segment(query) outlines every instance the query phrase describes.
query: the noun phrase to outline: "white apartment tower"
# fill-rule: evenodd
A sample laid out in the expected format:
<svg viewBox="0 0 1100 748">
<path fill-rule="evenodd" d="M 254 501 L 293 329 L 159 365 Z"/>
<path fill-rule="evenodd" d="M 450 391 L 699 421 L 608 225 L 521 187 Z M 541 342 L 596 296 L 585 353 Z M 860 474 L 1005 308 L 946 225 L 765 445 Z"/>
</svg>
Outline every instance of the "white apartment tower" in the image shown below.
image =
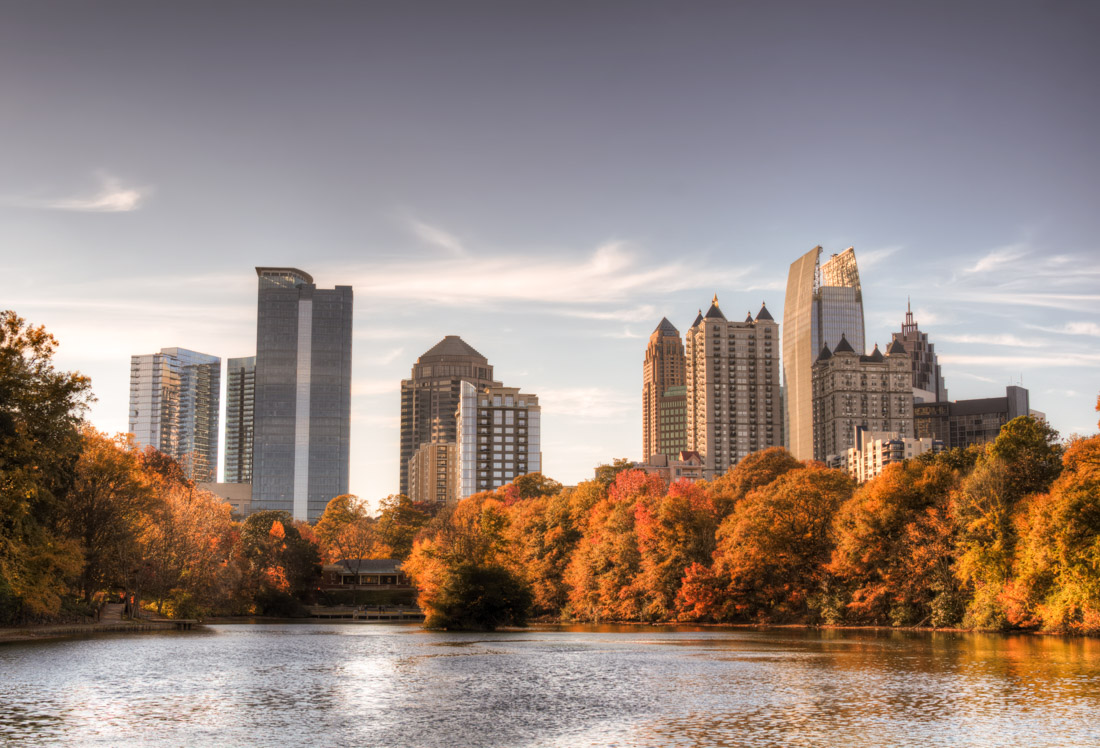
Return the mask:
<svg viewBox="0 0 1100 748">
<path fill-rule="evenodd" d="M 517 388 L 494 386 L 479 388 L 469 382 L 463 381 L 457 413 L 457 480 L 460 500 L 480 491 L 491 490 L 507 484 L 518 476 L 542 470 L 540 430 L 540 409 L 536 395 L 522 392 Z"/>
<path fill-rule="evenodd" d="M 780 393 L 779 350 L 779 327 L 764 305 L 754 319 L 751 312 L 743 322 L 729 322 L 720 309 L 716 294 L 708 312 L 698 316 L 686 336 L 687 435 L 688 449 L 698 452 L 705 462 L 704 477 L 711 478 L 722 474 L 750 453 L 783 444 L 783 420 Z"/>
</svg>

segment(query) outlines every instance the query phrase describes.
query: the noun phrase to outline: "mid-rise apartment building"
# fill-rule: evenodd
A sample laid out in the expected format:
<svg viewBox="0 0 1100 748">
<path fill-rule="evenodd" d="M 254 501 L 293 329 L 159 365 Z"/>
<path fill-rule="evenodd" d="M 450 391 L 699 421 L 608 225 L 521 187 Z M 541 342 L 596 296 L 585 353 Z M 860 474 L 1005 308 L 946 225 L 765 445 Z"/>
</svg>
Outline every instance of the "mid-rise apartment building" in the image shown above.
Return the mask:
<svg viewBox="0 0 1100 748">
<path fill-rule="evenodd" d="M 995 440 L 1003 425 L 1017 417 L 1031 415 L 1028 390 L 1018 386 L 1008 386 L 1004 397 L 973 399 L 948 402 L 918 403 L 914 405 L 915 436 L 943 441 L 947 449 L 962 448 Z"/>
<path fill-rule="evenodd" d="M 408 496 L 415 502 L 442 504 L 454 502 L 458 497 L 457 475 L 457 443 L 429 443 L 421 445 L 410 460 L 408 465 L 409 487 Z"/>
<path fill-rule="evenodd" d="M 456 465 L 460 500 L 480 491 L 491 490 L 507 484 L 519 476 L 542 470 L 540 417 L 541 413 L 537 396 L 514 388 L 495 385 L 479 388 L 469 382 L 462 382 L 456 418 L 458 459 Z"/>
<path fill-rule="evenodd" d="M 813 393 L 814 459 L 831 464 L 845 460 L 849 449 L 854 447 L 855 427 L 860 426 L 871 431 L 896 433 L 903 437 L 913 437 L 913 401 L 909 357 L 900 341 L 894 339 L 884 357 L 877 345 L 869 356 L 858 354 L 843 335 L 834 350 L 824 345 L 813 368 Z"/>
<path fill-rule="evenodd" d="M 847 472 L 856 482 L 863 483 L 881 474 L 888 465 L 914 458 L 928 452 L 937 453 L 943 451 L 944 445 L 942 441 L 929 438 L 919 438 L 903 436 L 896 432 L 870 431 L 861 426 L 857 426 L 853 435 L 854 445 L 847 450 L 846 461 Z"/>
<path fill-rule="evenodd" d="M 256 357 L 252 356 L 227 359 L 227 371 L 224 478 L 225 483 L 252 483 L 252 476 Z"/>
</svg>

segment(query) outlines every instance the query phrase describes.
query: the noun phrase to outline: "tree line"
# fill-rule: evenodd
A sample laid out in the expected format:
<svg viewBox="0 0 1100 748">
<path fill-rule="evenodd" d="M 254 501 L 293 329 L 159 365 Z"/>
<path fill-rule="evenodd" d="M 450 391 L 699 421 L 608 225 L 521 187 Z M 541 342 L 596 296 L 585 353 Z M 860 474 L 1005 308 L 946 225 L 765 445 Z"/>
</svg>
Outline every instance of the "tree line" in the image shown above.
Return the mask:
<svg viewBox="0 0 1100 748">
<path fill-rule="evenodd" d="M 397 558 L 414 580 L 428 625 L 446 628 L 486 628 L 522 624 L 529 618 L 584 621 L 847 624 L 1041 630 L 1100 634 L 1100 436 L 1062 441 L 1046 423 L 1025 416 L 1007 424 L 993 443 L 892 464 L 880 476 L 858 487 L 843 473 L 814 462 L 800 462 L 780 447 L 754 453 L 714 481 L 668 483 L 621 460 L 598 468 L 593 479 L 568 488 L 535 472 L 442 509 L 417 505 L 402 495 L 384 498 L 375 517 L 353 496 L 335 497 L 315 525 L 296 521 L 286 512 L 262 511 L 239 521 L 220 498 L 197 488 L 173 460 L 152 449 L 138 450 L 128 437 L 100 434 L 82 419 L 93 395 L 86 377 L 54 369 L 54 337 L 9 312 L 0 313 L 0 625 L 86 616 L 105 597 L 125 590 L 165 616 L 302 615 L 304 604 L 329 601 L 319 587 L 320 563 L 359 558 Z"/>
</svg>

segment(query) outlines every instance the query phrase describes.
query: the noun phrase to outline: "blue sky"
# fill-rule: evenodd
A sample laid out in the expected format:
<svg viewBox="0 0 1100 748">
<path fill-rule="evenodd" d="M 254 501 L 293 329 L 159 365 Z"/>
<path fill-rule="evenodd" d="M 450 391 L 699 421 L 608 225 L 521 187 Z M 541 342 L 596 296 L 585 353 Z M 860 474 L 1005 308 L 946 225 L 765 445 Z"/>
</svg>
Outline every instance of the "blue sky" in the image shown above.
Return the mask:
<svg viewBox="0 0 1100 748">
<path fill-rule="evenodd" d="M 831 252 L 855 245 L 864 287 L 868 342 L 885 342 L 901 325 L 907 297 L 939 352 L 951 398 L 996 396 L 1020 381 L 1060 432 L 1094 432 L 1100 373 L 1100 152 L 1095 131 L 1100 115 L 1100 11 L 1093 2 L 1040 3 L 459 3 L 180 3 L 10 4 L 0 11 L 0 144 L 0 266 L 7 270 L 0 305 L 48 327 L 61 341 L 58 364 L 90 374 L 98 397 L 91 420 L 105 431 L 126 429 L 129 355 L 176 345 L 231 358 L 255 352 L 255 265 L 293 265 L 310 272 L 321 287 L 351 283 L 356 295 L 351 489 L 371 501 L 397 490 L 398 389 L 416 357 L 447 334 L 458 334 L 489 358 L 500 380 L 541 395 L 546 473 L 569 484 L 587 478 L 597 463 L 640 455 L 641 366 L 646 338 L 664 315 L 683 331 L 715 292 L 731 319 L 766 302 L 779 321 L 788 264 L 818 243 Z"/>
</svg>

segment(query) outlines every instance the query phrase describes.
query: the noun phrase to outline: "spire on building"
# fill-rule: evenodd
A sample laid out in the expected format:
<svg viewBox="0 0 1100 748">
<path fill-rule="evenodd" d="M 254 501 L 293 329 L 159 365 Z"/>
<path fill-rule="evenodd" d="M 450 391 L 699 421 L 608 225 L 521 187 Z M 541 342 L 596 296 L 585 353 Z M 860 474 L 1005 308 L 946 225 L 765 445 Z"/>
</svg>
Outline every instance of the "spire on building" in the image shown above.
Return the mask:
<svg viewBox="0 0 1100 748">
<path fill-rule="evenodd" d="M 659 332 L 662 336 L 673 335 L 678 336 L 679 333 L 676 327 L 664 316 L 656 329 L 655 327 L 654 333 Z"/>
<path fill-rule="evenodd" d="M 845 333 L 842 333 L 840 341 L 836 346 L 833 352 L 834 354 L 845 353 L 855 353 L 855 351 L 847 339 Z"/>
<path fill-rule="evenodd" d="M 698 314 L 695 320 L 692 325 L 692 329 L 693 328 L 698 325 L 703 321 L 703 316 L 700 308 Z"/>
<path fill-rule="evenodd" d="M 895 338 L 887 349 L 887 355 L 901 355 L 908 356 L 908 352 L 899 338 Z"/>
<path fill-rule="evenodd" d="M 756 318 L 758 321 L 761 320 L 774 321 L 774 319 L 771 315 L 766 308 L 766 303 L 762 302 L 761 308 Z"/>
<path fill-rule="evenodd" d="M 705 316 L 706 319 L 720 319 L 724 321 L 727 320 L 718 305 L 718 300 L 716 292 L 713 297 L 712 304 Z"/>
</svg>

